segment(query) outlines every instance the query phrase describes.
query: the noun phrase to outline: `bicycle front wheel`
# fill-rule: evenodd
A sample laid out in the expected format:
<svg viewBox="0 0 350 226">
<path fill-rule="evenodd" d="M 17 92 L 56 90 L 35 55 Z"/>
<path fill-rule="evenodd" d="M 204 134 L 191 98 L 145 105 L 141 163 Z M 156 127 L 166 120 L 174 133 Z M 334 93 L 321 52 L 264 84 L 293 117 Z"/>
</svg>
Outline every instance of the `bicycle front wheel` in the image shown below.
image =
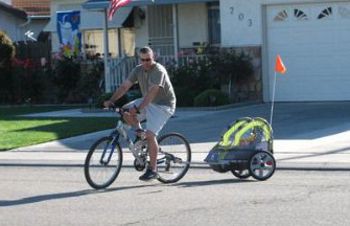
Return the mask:
<svg viewBox="0 0 350 226">
<path fill-rule="evenodd" d="M 91 147 L 88 153 L 85 161 L 84 168 L 85 177 L 89 185 L 95 189 L 103 189 L 107 187 L 112 184 L 117 177 L 120 171 L 122 163 L 122 153 L 120 145 L 116 142 L 112 142 L 113 137 L 103 137 L 94 143 Z"/>
<path fill-rule="evenodd" d="M 190 166 L 191 158 L 191 151 L 189 143 L 185 138 L 185 137 L 180 134 L 176 133 L 170 133 L 162 136 L 158 139 L 159 149 L 157 158 L 158 172 L 159 177 L 158 180 L 163 183 L 172 183 L 176 182 L 182 178 L 187 172 Z"/>
</svg>

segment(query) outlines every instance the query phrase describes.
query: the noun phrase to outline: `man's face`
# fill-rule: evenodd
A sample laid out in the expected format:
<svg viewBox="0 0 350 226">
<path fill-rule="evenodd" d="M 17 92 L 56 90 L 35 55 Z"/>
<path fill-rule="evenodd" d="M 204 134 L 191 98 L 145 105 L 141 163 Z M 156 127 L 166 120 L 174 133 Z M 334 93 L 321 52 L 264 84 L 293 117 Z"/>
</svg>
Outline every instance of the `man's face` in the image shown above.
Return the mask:
<svg viewBox="0 0 350 226">
<path fill-rule="evenodd" d="M 144 69 L 147 70 L 151 69 L 154 61 L 153 60 L 153 54 L 149 53 L 144 53 L 146 54 L 141 53 L 140 56 L 140 60 Z"/>
</svg>

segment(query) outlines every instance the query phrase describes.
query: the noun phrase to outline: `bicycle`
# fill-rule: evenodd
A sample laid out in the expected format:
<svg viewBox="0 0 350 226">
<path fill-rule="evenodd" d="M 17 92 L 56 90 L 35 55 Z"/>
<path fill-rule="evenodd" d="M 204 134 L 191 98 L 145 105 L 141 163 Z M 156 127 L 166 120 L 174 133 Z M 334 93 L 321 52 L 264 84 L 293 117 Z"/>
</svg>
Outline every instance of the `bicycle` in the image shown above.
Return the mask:
<svg viewBox="0 0 350 226">
<path fill-rule="evenodd" d="M 112 110 L 120 115 L 116 126 L 109 135 L 98 139 L 90 148 L 85 160 L 84 169 L 85 178 L 90 186 L 95 189 L 104 189 L 111 185 L 116 179 L 120 172 L 123 160 L 123 151 L 120 143 L 122 138 L 127 143 L 128 147 L 134 158 L 133 167 L 138 171 L 143 171 L 149 164 L 148 150 L 146 137 L 144 131 L 139 134 L 135 134 L 135 140 L 130 136 L 131 128 L 123 119 L 124 109 L 113 108 Z M 185 176 L 190 166 L 191 158 L 191 151 L 189 143 L 185 137 L 179 133 L 172 132 L 163 135 L 158 138 L 159 149 L 157 158 L 158 176 L 158 181 L 165 183 L 175 183 Z"/>
</svg>

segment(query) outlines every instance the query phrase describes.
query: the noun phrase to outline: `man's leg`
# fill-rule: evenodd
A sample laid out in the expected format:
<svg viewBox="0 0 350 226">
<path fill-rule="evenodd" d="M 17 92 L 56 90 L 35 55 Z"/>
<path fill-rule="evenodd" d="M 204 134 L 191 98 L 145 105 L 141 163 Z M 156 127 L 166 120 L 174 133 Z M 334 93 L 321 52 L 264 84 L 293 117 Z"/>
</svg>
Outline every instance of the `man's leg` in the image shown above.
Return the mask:
<svg viewBox="0 0 350 226">
<path fill-rule="evenodd" d="M 150 166 L 154 173 L 155 172 L 157 171 L 157 156 L 159 148 L 158 143 L 156 137 L 151 131 L 147 131 L 146 133 L 148 145 L 149 154 L 150 158 Z"/>
<path fill-rule="evenodd" d="M 145 173 L 139 177 L 140 180 L 147 181 L 158 178 L 157 169 L 157 161 L 158 147 L 159 149 L 158 143 L 156 137 L 156 135 L 152 132 L 148 130 L 146 132 L 147 139 L 148 149 L 150 160 L 150 165 L 147 169 Z"/>
<path fill-rule="evenodd" d="M 158 177 L 157 170 L 157 158 L 159 147 L 156 136 L 161 130 L 170 117 L 172 115 L 165 110 L 160 106 L 151 104 L 145 108 L 146 112 L 146 117 L 147 121 L 146 126 L 147 130 L 146 133 L 148 146 L 148 150 L 150 159 L 150 167 L 146 171 L 139 179 L 142 180 L 147 181 L 151 179 L 154 179 Z"/>
<path fill-rule="evenodd" d="M 132 126 L 137 129 L 141 129 L 141 126 L 140 121 L 141 119 L 142 121 L 145 116 L 142 116 L 140 120 L 139 120 L 137 116 L 136 115 L 132 115 L 128 112 L 125 112 L 123 116 L 123 118 L 127 123 L 128 124 Z M 139 98 L 135 100 L 130 102 L 123 106 L 124 109 L 129 109 L 135 106 L 140 106 L 138 105 L 142 102 L 142 98 Z"/>
<path fill-rule="evenodd" d="M 139 121 L 138 120 L 136 115 L 132 115 L 128 112 L 125 112 L 123 116 L 123 118 L 127 123 L 129 125 L 133 126 L 134 128 L 141 129 L 141 125 Z"/>
</svg>

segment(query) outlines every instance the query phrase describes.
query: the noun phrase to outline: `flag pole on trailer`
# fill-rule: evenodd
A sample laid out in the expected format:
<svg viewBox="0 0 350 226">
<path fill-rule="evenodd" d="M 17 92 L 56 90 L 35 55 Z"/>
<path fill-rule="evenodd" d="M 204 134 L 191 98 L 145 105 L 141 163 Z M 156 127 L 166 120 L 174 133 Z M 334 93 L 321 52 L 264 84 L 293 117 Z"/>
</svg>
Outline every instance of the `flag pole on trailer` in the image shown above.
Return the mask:
<svg viewBox="0 0 350 226">
<path fill-rule="evenodd" d="M 270 119 L 269 121 L 272 128 L 272 123 L 274 110 L 275 94 L 276 84 L 277 76 L 277 72 L 274 72 L 273 88 L 272 93 L 272 100 L 270 114 Z"/>
<path fill-rule="evenodd" d="M 272 127 L 273 117 L 274 109 L 275 95 L 276 85 L 277 77 L 277 73 L 284 74 L 285 74 L 287 70 L 280 56 L 281 55 L 277 55 L 275 64 L 274 77 L 273 84 L 272 97 L 272 101 L 270 115 L 270 124 Z"/>
</svg>

